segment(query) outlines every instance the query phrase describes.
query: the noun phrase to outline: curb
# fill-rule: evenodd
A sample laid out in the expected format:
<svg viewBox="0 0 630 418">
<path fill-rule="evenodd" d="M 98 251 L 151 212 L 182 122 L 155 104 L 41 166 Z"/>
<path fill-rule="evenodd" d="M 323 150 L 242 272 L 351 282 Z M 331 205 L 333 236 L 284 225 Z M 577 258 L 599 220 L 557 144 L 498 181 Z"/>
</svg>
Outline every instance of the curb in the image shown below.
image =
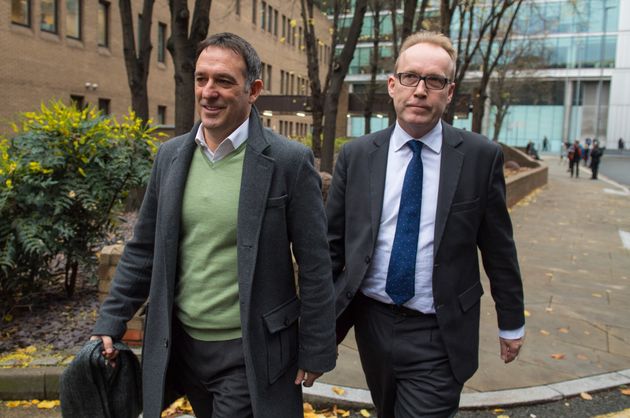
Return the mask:
<svg viewBox="0 0 630 418">
<path fill-rule="evenodd" d="M 551 384 L 532 387 L 495 391 L 471 393 L 463 393 L 460 400 L 460 409 L 481 409 L 493 407 L 518 406 L 516 405 L 543 403 L 576 396 L 583 392 L 594 392 L 612 388 L 630 383 L 630 368 L 616 372 L 608 373 Z M 324 403 L 335 404 L 341 407 L 360 408 L 373 408 L 370 392 L 366 389 L 361 389 L 338 386 L 317 382 L 310 388 L 303 388 L 305 400 L 317 403 Z M 338 395 L 335 390 L 340 393 L 339 389 L 343 390 L 343 395 Z"/>
<path fill-rule="evenodd" d="M 485 392 L 469 393 L 463 393 L 460 402 L 460 409 L 478 409 L 550 402 L 578 395 L 583 392 L 594 392 L 630 384 L 630 368 L 619 371 L 556 383 L 532 387 Z M 0 368 L 0 400 L 41 399 L 59 399 L 59 381 L 65 367 L 50 367 L 32 368 Z M 304 400 L 316 404 L 335 404 L 340 407 L 347 408 L 374 408 L 369 390 L 334 385 L 316 382 L 311 388 L 303 388 Z"/>
</svg>

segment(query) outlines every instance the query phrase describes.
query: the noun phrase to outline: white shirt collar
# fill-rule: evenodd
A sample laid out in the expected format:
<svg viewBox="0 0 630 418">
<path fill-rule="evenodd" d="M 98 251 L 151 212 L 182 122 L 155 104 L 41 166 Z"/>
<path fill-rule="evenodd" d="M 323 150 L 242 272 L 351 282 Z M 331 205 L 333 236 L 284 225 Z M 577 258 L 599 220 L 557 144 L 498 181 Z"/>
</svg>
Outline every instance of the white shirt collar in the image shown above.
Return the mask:
<svg viewBox="0 0 630 418">
<path fill-rule="evenodd" d="M 442 124 L 440 120 L 427 134 L 420 138 L 413 138 L 401 127 L 397 120 L 391 139 L 394 143 L 393 151 L 398 152 L 410 140 L 418 140 L 422 142 L 424 146 L 432 150 L 435 154 L 440 154 L 442 143 Z"/>
<path fill-rule="evenodd" d="M 247 118 L 240 126 L 221 142 L 214 152 L 210 150 L 205 140 L 203 128 L 203 124 L 200 124 L 195 137 L 195 141 L 209 157 L 211 161 L 215 162 L 223 158 L 231 152 L 238 148 L 247 140 L 249 133 L 249 118 Z"/>
</svg>

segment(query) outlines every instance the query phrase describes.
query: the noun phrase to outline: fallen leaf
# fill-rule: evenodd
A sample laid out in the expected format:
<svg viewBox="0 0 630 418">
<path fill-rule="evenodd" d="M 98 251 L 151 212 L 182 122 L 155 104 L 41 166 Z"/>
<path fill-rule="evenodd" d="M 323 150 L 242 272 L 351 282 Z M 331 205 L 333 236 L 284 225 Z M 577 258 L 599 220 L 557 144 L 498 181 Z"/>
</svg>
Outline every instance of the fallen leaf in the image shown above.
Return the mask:
<svg viewBox="0 0 630 418">
<path fill-rule="evenodd" d="M 589 393 L 585 392 L 581 392 L 580 395 L 581 398 L 585 400 L 591 400 L 593 399 L 591 395 Z"/>
<path fill-rule="evenodd" d="M 546 276 L 551 278 L 553 277 L 553 273 L 552 272 L 548 272 L 544 274 L 546 275 Z"/>
<path fill-rule="evenodd" d="M 60 401 L 58 400 L 53 400 L 49 401 L 42 401 L 37 404 L 37 408 L 40 409 L 51 409 L 55 407 L 60 406 Z"/>
<path fill-rule="evenodd" d="M 524 311 L 524 316 L 526 317 L 530 317 L 531 315 L 531 313 L 527 310 Z"/>
<path fill-rule="evenodd" d="M 539 331 L 541 335 L 545 336 L 549 336 L 550 334 L 551 333 L 543 329 L 542 329 Z"/>
<path fill-rule="evenodd" d="M 582 354 L 578 354 L 576 357 L 577 357 L 577 359 L 585 361 L 589 359 L 586 355 Z"/>
<path fill-rule="evenodd" d="M 567 334 L 569 333 L 569 330 L 566 328 L 559 328 L 558 330 L 560 333 Z"/>
<path fill-rule="evenodd" d="M 547 312 L 552 312 L 553 310 L 554 309 L 550 307 L 546 307 L 545 310 Z"/>
<path fill-rule="evenodd" d="M 630 396 L 630 388 L 626 389 L 621 389 L 620 391 L 623 395 Z"/>
<path fill-rule="evenodd" d="M 551 358 L 558 360 L 566 359 L 565 358 L 565 354 L 560 353 L 556 353 L 551 355 Z"/>
<path fill-rule="evenodd" d="M 602 298 L 602 294 L 598 293 L 592 293 L 592 296 L 598 298 Z"/>
<path fill-rule="evenodd" d="M 498 415 L 497 418 L 510 418 L 509 415 Z"/>
<path fill-rule="evenodd" d="M 9 323 L 7 322 L 12 322 L 13 320 L 13 315 L 9 314 L 5 314 L 3 317 L 3 321 Z"/>
<path fill-rule="evenodd" d="M 369 412 L 365 409 L 361 409 L 360 412 L 360 413 L 363 417 L 367 417 L 366 418 L 371 416 Z"/>
<path fill-rule="evenodd" d="M 349 417 L 350 415 L 350 411 L 347 411 L 343 413 L 342 416 L 343 417 Z"/>
<path fill-rule="evenodd" d="M 493 413 L 497 414 L 505 412 L 505 410 L 500 408 L 497 408 L 493 410 Z"/>
<path fill-rule="evenodd" d="M 333 386 L 332 389 L 332 391 L 338 395 L 343 395 L 345 393 L 345 389 L 339 387 Z"/>
<path fill-rule="evenodd" d="M 304 404 L 303 402 L 303 409 L 305 413 L 308 412 L 314 412 L 314 409 L 310 403 L 305 402 Z"/>
</svg>

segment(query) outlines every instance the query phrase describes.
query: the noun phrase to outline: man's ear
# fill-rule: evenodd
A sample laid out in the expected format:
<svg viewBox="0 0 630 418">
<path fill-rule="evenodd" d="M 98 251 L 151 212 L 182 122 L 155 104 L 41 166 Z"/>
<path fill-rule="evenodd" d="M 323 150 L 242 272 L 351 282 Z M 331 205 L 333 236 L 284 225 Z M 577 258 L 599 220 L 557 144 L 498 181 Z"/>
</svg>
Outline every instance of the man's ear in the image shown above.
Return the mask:
<svg viewBox="0 0 630 418">
<path fill-rule="evenodd" d="M 393 98 L 394 96 L 394 89 L 396 81 L 396 79 L 394 75 L 390 75 L 389 74 L 387 83 L 388 91 L 389 96 Z"/>
<path fill-rule="evenodd" d="M 263 87 L 263 82 L 261 79 L 257 79 L 251 84 L 249 92 L 249 103 L 252 104 L 255 102 L 262 91 Z"/>
</svg>

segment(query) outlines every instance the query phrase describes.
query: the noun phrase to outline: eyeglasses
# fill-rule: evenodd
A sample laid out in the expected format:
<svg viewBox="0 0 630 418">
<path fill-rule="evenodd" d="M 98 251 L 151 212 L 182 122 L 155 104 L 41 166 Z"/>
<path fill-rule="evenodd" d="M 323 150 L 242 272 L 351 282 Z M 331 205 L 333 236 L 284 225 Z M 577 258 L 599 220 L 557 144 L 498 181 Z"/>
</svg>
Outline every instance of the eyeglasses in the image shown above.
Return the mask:
<svg viewBox="0 0 630 418">
<path fill-rule="evenodd" d="M 425 87 L 430 90 L 442 90 L 450 81 L 449 79 L 441 76 L 433 75 L 422 76 L 412 73 L 402 72 L 404 73 L 397 73 L 396 75 L 401 85 L 408 87 L 417 87 L 421 80 L 425 82 Z"/>
</svg>

